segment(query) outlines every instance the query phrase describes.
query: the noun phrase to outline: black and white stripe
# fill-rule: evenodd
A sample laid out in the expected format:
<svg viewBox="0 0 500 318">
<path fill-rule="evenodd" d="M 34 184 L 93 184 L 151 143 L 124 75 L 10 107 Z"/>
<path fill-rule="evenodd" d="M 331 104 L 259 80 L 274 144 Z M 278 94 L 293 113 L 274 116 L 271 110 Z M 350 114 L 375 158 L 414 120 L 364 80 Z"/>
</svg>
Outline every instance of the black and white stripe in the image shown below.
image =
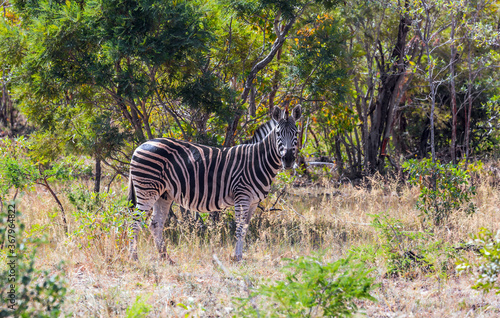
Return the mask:
<svg viewBox="0 0 500 318">
<path fill-rule="evenodd" d="M 248 140 L 242 143 L 245 144 L 254 144 L 259 142 L 263 140 L 271 131 L 275 129 L 278 124 L 277 120 L 272 119 L 257 128 L 254 133 L 252 137 Z"/>
<path fill-rule="evenodd" d="M 288 169 L 294 165 L 297 142 L 297 132 L 296 121 L 301 117 L 301 108 L 298 106 L 293 109 L 291 117 L 276 106 L 272 113 L 272 119 L 256 131 L 250 143 L 228 148 L 217 148 L 169 138 L 161 138 L 150 140 L 137 148 L 132 156 L 129 183 L 129 198 L 139 210 L 148 211 L 153 207 L 153 213 L 150 228 L 161 257 L 168 258 L 162 234 L 164 225 L 170 206 L 174 202 L 187 209 L 202 212 L 218 211 L 229 206 L 235 206 L 235 217 L 237 221 L 235 259 L 240 260 L 242 256 L 242 247 L 250 219 L 259 202 L 267 196 L 274 178 L 281 167 Z M 137 221 L 134 228 L 134 237 L 131 246 L 131 257 L 137 259 Z"/>
</svg>

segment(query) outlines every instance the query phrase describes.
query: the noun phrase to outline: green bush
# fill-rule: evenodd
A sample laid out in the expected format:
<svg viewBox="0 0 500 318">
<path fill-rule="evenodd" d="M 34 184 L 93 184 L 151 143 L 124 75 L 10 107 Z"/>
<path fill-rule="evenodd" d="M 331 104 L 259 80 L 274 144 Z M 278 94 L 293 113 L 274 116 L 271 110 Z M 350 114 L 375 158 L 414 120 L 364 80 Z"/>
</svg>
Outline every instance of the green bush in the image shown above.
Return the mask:
<svg viewBox="0 0 500 318">
<path fill-rule="evenodd" d="M 60 317 L 61 309 L 65 299 L 66 289 L 66 280 L 61 276 L 52 274 L 47 270 L 39 270 L 34 266 L 37 255 L 37 248 L 45 241 L 37 238 L 23 238 L 24 224 L 19 221 L 21 214 L 8 209 L 0 211 L 0 243 L 2 264 L 7 265 L 0 272 L 0 313 L 0 317 Z M 58 270 L 62 269 L 59 263 Z M 10 207 L 14 206 L 12 202 Z"/>
<path fill-rule="evenodd" d="M 128 318 L 140 318 L 147 317 L 152 308 L 152 306 L 146 303 L 149 297 L 147 297 L 144 300 L 141 296 L 137 296 L 135 301 L 134 302 L 131 306 L 127 308 L 125 317 Z"/>
<path fill-rule="evenodd" d="M 456 257 L 456 251 L 447 243 L 440 240 L 436 240 L 431 232 L 408 229 L 401 221 L 382 214 L 380 215 L 372 215 L 373 219 L 371 225 L 379 232 L 380 246 L 379 253 L 387 262 L 386 275 L 394 277 L 401 277 L 413 279 L 421 274 L 428 274 L 435 273 L 442 276 L 447 274 L 448 270 L 452 269 L 452 259 Z"/>
<path fill-rule="evenodd" d="M 97 255 L 103 256 L 105 260 L 110 261 L 115 260 L 126 254 L 122 252 L 127 248 L 132 235 L 131 225 L 133 222 L 133 217 L 130 211 L 130 204 L 124 196 L 120 196 L 114 193 L 95 193 L 82 187 L 79 187 L 72 191 L 68 192 L 68 199 L 75 209 L 73 213 L 75 228 L 71 233 L 70 237 L 91 259 Z M 121 193 L 126 193 L 124 189 Z"/>
<path fill-rule="evenodd" d="M 410 184 L 420 187 L 420 194 L 416 206 L 419 211 L 421 211 L 425 219 L 432 221 L 435 225 L 439 225 L 444 221 L 455 211 L 462 207 L 466 213 L 470 214 L 475 212 L 475 205 L 471 202 L 472 198 L 476 193 L 476 188 L 470 181 L 470 171 L 453 164 L 442 164 L 439 162 L 433 163 L 431 159 L 415 160 L 412 159 L 404 163 L 403 167 L 409 174 L 409 180 Z"/>
<path fill-rule="evenodd" d="M 476 272 L 477 277 L 475 283 L 472 288 L 488 293 L 492 290 L 496 290 L 496 294 L 500 294 L 500 284 L 499 280 L 500 274 L 500 229 L 495 233 L 487 229 L 482 229 L 477 235 L 473 236 L 473 240 L 468 245 L 475 246 L 481 247 L 479 248 L 480 259 L 478 263 L 472 264 L 466 261 L 462 261 L 457 264 L 457 272 L 474 269 Z"/>
<path fill-rule="evenodd" d="M 365 268 L 363 264 L 349 257 L 332 263 L 323 262 L 319 257 L 301 257 L 296 260 L 292 260 L 284 267 L 285 279 L 275 283 L 263 284 L 253 290 L 247 298 L 239 299 L 241 305 L 237 316 L 254 317 L 264 316 L 271 317 L 329 317 L 350 316 L 359 310 L 355 300 L 366 299 L 376 301 L 370 293 L 375 287 L 373 278 L 368 276 L 372 270 Z"/>
<path fill-rule="evenodd" d="M 67 233 L 68 227 L 65 210 L 53 187 L 53 183 L 71 180 L 80 175 L 88 173 L 88 167 L 80 160 L 74 157 L 65 157 L 54 161 L 50 161 L 38 155 L 29 149 L 34 145 L 30 141 L 22 137 L 16 140 L 4 139 L 0 141 L 0 201 L 7 195 L 13 187 L 16 191 L 16 195 L 20 191 L 32 189 L 37 185 L 44 187 L 48 190 L 58 205 L 64 228 Z"/>
<path fill-rule="evenodd" d="M 16 140 L 4 139 L 0 141 L 0 196 L 3 196 L 12 188 L 19 190 L 31 189 L 35 184 L 39 184 L 48 188 L 50 184 L 56 181 L 65 181 L 72 180 L 76 177 L 82 175 L 88 175 L 90 167 L 85 164 L 83 160 L 71 156 L 62 158 L 52 162 L 37 156 L 29 150 L 31 145 L 29 140 L 21 137 Z"/>
</svg>

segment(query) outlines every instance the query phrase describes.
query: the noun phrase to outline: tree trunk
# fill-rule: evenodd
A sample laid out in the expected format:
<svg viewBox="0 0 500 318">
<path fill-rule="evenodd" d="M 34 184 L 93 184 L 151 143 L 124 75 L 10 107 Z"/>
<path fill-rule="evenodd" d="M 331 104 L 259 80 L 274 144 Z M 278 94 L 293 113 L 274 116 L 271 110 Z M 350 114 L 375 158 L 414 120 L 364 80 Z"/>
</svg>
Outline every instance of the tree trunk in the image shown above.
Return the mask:
<svg viewBox="0 0 500 318">
<path fill-rule="evenodd" d="M 130 109 L 130 113 L 125 100 L 120 93 L 123 89 L 122 85 L 120 83 L 118 88 L 115 92 L 111 90 L 108 90 L 111 94 L 120 109 L 125 117 L 131 124 L 135 131 L 136 136 L 139 140 L 140 143 L 146 140 L 142 129 L 141 120 L 139 117 L 139 113 L 140 113 L 136 107 L 129 102 Z M 116 73 L 119 74 L 121 73 L 120 61 L 114 63 L 115 65 Z"/>
<path fill-rule="evenodd" d="M 435 87 L 432 76 L 432 73 L 430 73 L 429 78 L 430 91 L 431 101 L 430 125 L 430 138 L 431 148 L 432 162 L 436 164 L 435 138 L 435 126 L 434 122 L 435 112 L 435 95 L 436 97 Z"/>
<path fill-rule="evenodd" d="M 142 121 L 148 137 L 148 139 L 154 139 L 151 128 L 149 122 L 150 117 L 147 112 L 147 109 L 146 104 L 143 100 L 140 105 L 141 105 L 142 113 Z"/>
<path fill-rule="evenodd" d="M 410 29 L 411 21 L 407 16 L 401 16 L 398 31 L 397 41 L 391 55 L 390 61 L 397 60 L 397 63 L 393 63 L 388 71 L 384 70 L 386 66 L 383 60 L 379 65 L 379 69 L 381 76 L 377 99 L 374 109 L 370 111 L 371 126 L 367 137 L 366 154 L 368 172 L 373 173 L 382 169 L 384 165 L 384 157 L 380 151 L 382 146 L 385 133 L 390 127 L 393 111 L 395 99 L 395 94 L 397 94 L 403 76 L 405 76 L 406 64 L 404 60 L 405 56 L 405 49 L 407 40 L 407 36 Z"/>
<path fill-rule="evenodd" d="M 470 124 L 471 120 L 472 100 L 472 68 L 471 45 L 471 41 L 469 38 L 468 49 L 468 73 L 469 71 L 468 78 L 467 99 L 468 103 L 468 107 L 465 108 L 465 145 L 466 149 L 465 153 L 466 165 L 469 161 L 470 151 L 469 145 L 470 141 Z"/>
<path fill-rule="evenodd" d="M 100 191 L 100 187 L 102 171 L 101 166 L 101 159 L 99 155 L 96 155 L 95 158 L 95 176 L 94 191 L 95 193 L 99 193 Z"/>
<path fill-rule="evenodd" d="M 10 127 L 13 128 L 14 122 L 14 111 L 7 86 L 5 71 L 4 69 L 2 72 L 2 97 L 0 101 L 0 124 L 2 124 L 6 127 L 8 127 L 9 121 L 10 118 Z"/>
<path fill-rule="evenodd" d="M 209 114 L 201 110 L 199 110 L 197 114 L 194 115 L 194 119 L 197 132 L 196 133 L 196 142 L 203 144 L 209 144 L 209 141 L 207 137 L 207 122 L 209 118 Z"/>
<path fill-rule="evenodd" d="M 435 140 L 435 126 L 434 121 L 435 113 L 436 85 L 434 81 L 434 73 L 433 73 L 435 65 L 432 61 L 431 55 L 431 51 L 429 46 L 432 38 L 428 31 L 424 31 L 424 35 L 421 36 L 427 57 L 428 68 L 427 75 L 427 79 L 429 87 L 430 93 L 429 95 L 431 100 L 430 121 L 430 141 L 432 161 L 434 163 L 436 163 Z M 424 6 L 426 15 L 426 25 L 425 29 L 427 30 L 427 25 L 430 24 L 430 10 L 428 6 L 423 2 Z M 433 189 L 435 189 L 435 184 L 436 180 L 434 172 L 433 174 L 432 181 Z"/>
<path fill-rule="evenodd" d="M 305 125 L 304 122 L 305 119 L 303 115 L 299 122 L 301 122 L 297 140 L 298 140 L 296 157 L 297 159 L 297 165 L 307 173 L 307 167 L 305 162 L 305 158 L 301 151 L 307 141 L 307 140 L 304 139 L 307 138 L 307 135 L 308 121 Z"/>
<path fill-rule="evenodd" d="M 341 145 L 340 136 L 337 134 L 335 137 L 334 149 L 335 157 L 336 164 L 339 175 L 343 175 L 344 171 L 344 165 L 342 157 L 341 149 Z"/>
<path fill-rule="evenodd" d="M 139 114 L 135 107 L 130 107 L 130 112 L 132 119 L 132 123 L 135 129 L 135 131 L 137 136 L 141 142 L 146 140 L 144 133 L 142 129 L 141 120 L 139 117 Z M 124 107 L 128 107 L 125 105 L 124 103 Z"/>
<path fill-rule="evenodd" d="M 456 155 L 456 138 L 457 122 L 457 103 L 456 99 L 455 76 L 455 70 L 456 54 L 457 54 L 455 46 L 454 41 L 456 22 L 456 17 L 452 12 L 451 28 L 450 35 L 451 47 L 450 70 L 450 92 L 451 96 L 452 116 L 452 130 L 451 145 L 450 152 L 453 164 L 457 164 Z"/>
<path fill-rule="evenodd" d="M 424 125 L 424 129 L 421 134 L 420 138 L 419 147 L 419 158 L 425 158 L 427 154 L 427 146 L 430 133 L 429 124 L 429 118 L 427 118 Z"/>
<path fill-rule="evenodd" d="M 256 115 L 256 102 L 255 104 L 256 90 L 255 88 L 252 84 L 252 87 L 250 91 L 249 109 L 249 113 L 250 117 L 255 117 Z"/>
</svg>

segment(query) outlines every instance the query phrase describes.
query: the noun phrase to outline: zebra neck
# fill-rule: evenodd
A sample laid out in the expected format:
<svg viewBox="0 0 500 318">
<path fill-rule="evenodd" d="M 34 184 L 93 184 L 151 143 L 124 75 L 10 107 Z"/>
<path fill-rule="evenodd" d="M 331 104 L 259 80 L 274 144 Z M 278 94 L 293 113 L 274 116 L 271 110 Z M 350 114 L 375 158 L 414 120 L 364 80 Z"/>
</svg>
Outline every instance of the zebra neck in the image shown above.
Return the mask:
<svg viewBox="0 0 500 318">
<path fill-rule="evenodd" d="M 258 153 L 261 160 L 259 161 L 263 162 L 272 173 L 272 179 L 276 175 L 281 166 L 281 157 L 277 146 L 275 129 L 273 129 L 267 136 L 256 145 L 259 149 Z"/>
<path fill-rule="evenodd" d="M 277 122 L 273 119 L 272 119 L 260 126 L 256 129 L 253 136 L 248 140 L 242 143 L 245 144 L 256 144 L 260 142 L 269 135 L 270 132 L 274 130 L 274 129 L 277 125 Z"/>
</svg>

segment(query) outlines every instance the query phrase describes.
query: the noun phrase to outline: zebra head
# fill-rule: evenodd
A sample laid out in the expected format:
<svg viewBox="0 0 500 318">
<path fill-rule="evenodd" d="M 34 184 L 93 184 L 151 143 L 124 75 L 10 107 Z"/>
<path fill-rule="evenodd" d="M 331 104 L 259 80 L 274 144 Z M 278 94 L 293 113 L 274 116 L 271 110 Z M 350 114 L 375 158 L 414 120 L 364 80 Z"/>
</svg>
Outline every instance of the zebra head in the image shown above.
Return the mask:
<svg viewBox="0 0 500 318">
<path fill-rule="evenodd" d="M 296 122 L 300 119 L 302 110 L 300 105 L 297 105 L 292 111 L 291 117 L 289 116 L 288 109 L 286 112 L 281 110 L 279 107 L 275 107 L 272 112 L 272 117 L 277 123 L 276 128 L 276 139 L 278 152 L 281 158 L 282 165 L 284 169 L 289 169 L 293 167 L 297 150 L 297 134 L 298 130 L 296 124 Z"/>
</svg>

